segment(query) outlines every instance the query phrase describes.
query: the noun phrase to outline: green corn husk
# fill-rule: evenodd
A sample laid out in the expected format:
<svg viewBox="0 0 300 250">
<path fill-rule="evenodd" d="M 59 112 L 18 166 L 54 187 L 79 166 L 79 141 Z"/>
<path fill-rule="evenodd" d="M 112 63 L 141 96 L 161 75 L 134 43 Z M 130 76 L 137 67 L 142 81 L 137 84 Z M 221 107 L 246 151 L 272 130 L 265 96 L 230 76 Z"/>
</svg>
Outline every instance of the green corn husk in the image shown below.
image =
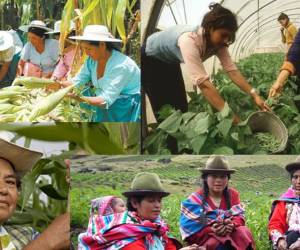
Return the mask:
<svg viewBox="0 0 300 250">
<path fill-rule="evenodd" d="M 16 114 L 1 114 L 0 117 L 0 123 L 13 122 L 14 122 L 16 118 Z"/>
<path fill-rule="evenodd" d="M 29 89 L 40 88 L 44 88 L 48 86 L 50 84 L 54 84 L 55 82 L 54 80 L 42 78 L 34 77 L 18 77 L 17 79 L 16 77 L 12 84 L 12 86 L 23 86 Z"/>
<path fill-rule="evenodd" d="M 4 103 L 5 104 L 0 104 L 0 114 L 3 114 L 11 112 L 11 111 L 15 106 L 15 105 Z"/>
<path fill-rule="evenodd" d="M 62 101 L 66 94 L 72 90 L 74 86 L 72 85 L 70 86 L 65 88 L 51 94 L 43 99 L 35 105 L 29 118 L 29 121 L 32 121 L 38 117 L 49 113 L 50 112 Z"/>
<path fill-rule="evenodd" d="M 9 103 L 10 99 L 8 98 L 4 98 L 6 99 L 1 99 L 0 102 L 0 104 L 4 104 Z"/>
<path fill-rule="evenodd" d="M 26 93 L 27 92 L 12 91 L 0 91 L 0 99 L 4 99 L 16 97 L 22 95 Z"/>
</svg>

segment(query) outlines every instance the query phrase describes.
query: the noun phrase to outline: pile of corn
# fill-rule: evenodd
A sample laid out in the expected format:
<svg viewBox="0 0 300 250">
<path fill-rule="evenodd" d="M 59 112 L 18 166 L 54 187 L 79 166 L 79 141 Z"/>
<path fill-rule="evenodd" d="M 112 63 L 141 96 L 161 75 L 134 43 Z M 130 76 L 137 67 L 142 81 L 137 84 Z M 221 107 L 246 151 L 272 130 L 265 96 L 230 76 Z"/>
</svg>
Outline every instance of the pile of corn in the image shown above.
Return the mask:
<svg viewBox="0 0 300 250">
<path fill-rule="evenodd" d="M 64 98 L 68 93 L 72 91 L 73 87 L 72 86 L 53 92 L 48 91 L 46 87 L 54 83 L 52 80 L 33 77 L 21 77 L 14 80 L 12 86 L 0 89 L 0 122 L 40 122 L 51 121 L 76 122 L 89 121 L 87 111 L 81 108 L 78 102 L 70 98 Z"/>
</svg>

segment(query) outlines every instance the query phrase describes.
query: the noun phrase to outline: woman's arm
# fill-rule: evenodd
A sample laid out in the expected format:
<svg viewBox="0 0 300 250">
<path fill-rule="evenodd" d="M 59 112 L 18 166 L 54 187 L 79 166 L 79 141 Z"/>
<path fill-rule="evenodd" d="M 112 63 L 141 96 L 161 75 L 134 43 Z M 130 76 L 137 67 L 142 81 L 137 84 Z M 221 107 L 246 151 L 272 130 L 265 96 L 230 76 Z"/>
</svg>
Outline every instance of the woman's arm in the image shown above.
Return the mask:
<svg viewBox="0 0 300 250">
<path fill-rule="evenodd" d="M 223 98 L 221 96 L 218 91 L 215 87 L 209 80 L 205 80 L 205 81 L 198 85 L 198 86 L 201 91 L 201 92 L 205 98 L 216 110 L 220 111 L 224 108 L 225 104 L 225 102 Z"/>
<path fill-rule="evenodd" d="M 283 88 L 286 82 L 286 81 L 291 74 L 291 72 L 287 70 L 282 70 L 278 76 L 276 81 L 275 82 L 272 86 L 269 92 L 269 97 L 274 97 L 278 95 L 279 95 Z"/>
<path fill-rule="evenodd" d="M 24 75 L 23 74 L 23 73 L 25 62 L 24 60 L 20 59 L 17 67 L 17 77 Z"/>
<path fill-rule="evenodd" d="M 239 70 L 235 70 L 233 71 L 227 72 L 231 80 L 242 90 L 246 93 L 251 95 L 253 99 L 253 100 L 260 109 L 265 111 L 269 111 L 272 109 L 266 105 L 264 101 L 255 91 L 253 93 L 252 90 L 252 86 L 251 86 L 240 72 Z"/>
<path fill-rule="evenodd" d="M 2 66 L 0 70 L 0 82 L 3 80 L 7 73 L 11 62 L 5 62 Z"/>
</svg>

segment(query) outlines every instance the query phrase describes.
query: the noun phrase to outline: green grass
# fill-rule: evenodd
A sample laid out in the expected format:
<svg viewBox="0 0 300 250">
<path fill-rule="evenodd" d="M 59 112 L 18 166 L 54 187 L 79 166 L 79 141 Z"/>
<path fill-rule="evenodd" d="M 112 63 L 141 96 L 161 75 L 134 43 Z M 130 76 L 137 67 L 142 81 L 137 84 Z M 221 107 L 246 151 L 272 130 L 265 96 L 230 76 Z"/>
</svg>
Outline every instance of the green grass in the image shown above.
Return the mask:
<svg viewBox="0 0 300 250">
<path fill-rule="evenodd" d="M 237 172 L 233 175 L 230 181 L 230 185 L 239 191 L 241 195 L 241 200 L 246 209 L 246 222 L 253 234 L 257 245 L 257 249 L 262 250 L 269 249 L 269 243 L 267 229 L 267 223 L 272 201 L 289 186 L 289 179 L 284 169 L 274 164 L 268 165 L 257 165 L 247 167 L 237 168 Z M 124 171 L 114 172 L 110 171 L 92 174 L 88 174 L 76 173 L 72 174 L 71 208 L 72 214 L 71 224 L 83 227 L 87 226 L 89 214 L 89 205 L 91 200 L 97 197 L 108 195 L 112 195 L 121 196 L 122 191 L 127 190 L 136 173 L 141 170 L 133 171 Z M 171 191 L 172 195 L 164 199 L 163 204 L 162 216 L 168 223 L 172 233 L 176 238 L 181 239 L 179 231 L 179 225 L 180 203 L 194 190 L 196 190 L 199 184 L 199 170 L 194 165 L 177 164 L 172 162 L 161 167 L 149 167 L 146 171 L 157 173 L 163 181 L 165 187 Z M 76 236 L 73 235 L 72 240 L 76 246 Z"/>
</svg>

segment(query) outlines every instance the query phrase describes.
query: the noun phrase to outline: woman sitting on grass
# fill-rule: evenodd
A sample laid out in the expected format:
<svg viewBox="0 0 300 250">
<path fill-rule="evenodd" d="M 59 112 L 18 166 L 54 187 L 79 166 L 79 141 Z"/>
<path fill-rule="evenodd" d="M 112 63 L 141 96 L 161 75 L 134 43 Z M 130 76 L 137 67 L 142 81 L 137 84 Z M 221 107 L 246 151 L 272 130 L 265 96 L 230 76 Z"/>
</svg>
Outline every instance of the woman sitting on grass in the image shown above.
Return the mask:
<svg viewBox="0 0 300 250">
<path fill-rule="evenodd" d="M 195 245 L 181 249 L 181 244 L 175 239 L 170 236 L 168 226 L 160 217 L 162 198 L 170 195 L 163 188 L 159 178 L 156 174 L 150 173 L 138 173 L 134 179 L 131 186 L 131 190 L 123 193 L 127 198 L 127 203 L 128 211 L 125 212 L 99 217 L 93 221 L 96 223 L 104 223 L 105 227 L 93 233 L 85 233 L 80 236 L 78 249 L 92 250 L 97 249 L 116 250 L 114 249 L 131 250 L 152 250 L 156 249 L 163 250 L 173 250 L 177 249 L 188 250 L 205 250 Z"/>
<path fill-rule="evenodd" d="M 196 192 L 191 194 L 186 200 L 182 202 L 180 221 L 180 229 L 183 239 L 190 244 L 196 244 L 205 246 L 207 250 L 246 250 L 255 249 L 254 242 L 250 230 L 245 226 L 244 211 L 240 203 L 239 193 L 232 188 L 227 187 L 230 176 L 235 170 L 230 169 L 227 160 L 221 156 L 216 156 L 210 158 L 207 162 L 205 169 L 201 170 L 202 172 L 203 188 Z"/>
<path fill-rule="evenodd" d="M 272 208 L 272 212 L 268 227 L 270 237 L 273 243 L 274 249 L 283 250 L 293 250 L 300 249 L 300 187 L 300 155 L 296 161 L 287 165 L 285 169 L 289 172 L 291 179 L 292 185 L 279 199 L 274 201 Z"/>
</svg>

